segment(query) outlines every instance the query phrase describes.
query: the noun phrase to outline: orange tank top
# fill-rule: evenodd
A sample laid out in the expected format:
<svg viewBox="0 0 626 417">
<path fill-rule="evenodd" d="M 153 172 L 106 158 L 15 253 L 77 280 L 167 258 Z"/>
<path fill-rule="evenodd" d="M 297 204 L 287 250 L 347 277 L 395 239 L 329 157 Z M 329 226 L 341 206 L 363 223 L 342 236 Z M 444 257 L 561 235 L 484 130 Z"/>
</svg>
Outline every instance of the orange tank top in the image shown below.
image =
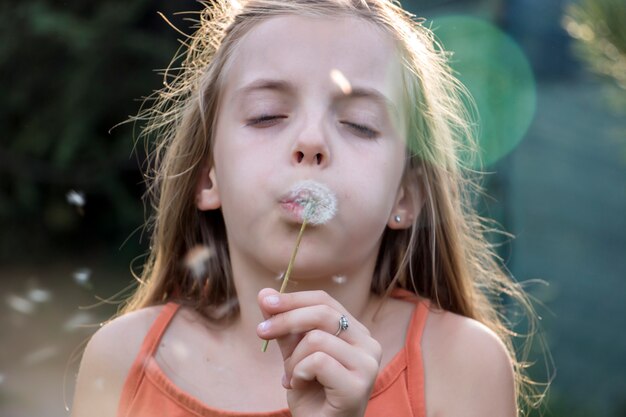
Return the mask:
<svg viewBox="0 0 626 417">
<path fill-rule="evenodd" d="M 139 353 L 131 367 L 123 388 L 118 408 L 117 417 L 152 417 L 156 416 L 183 417 L 292 417 L 288 409 L 266 412 L 237 412 L 213 408 L 187 393 L 174 384 L 160 368 L 154 357 L 160 340 L 168 325 L 181 305 L 171 302 L 166 304 L 146 335 Z M 428 312 L 429 302 L 418 298 L 414 294 L 404 290 L 395 290 L 391 296 L 416 304 L 407 333 L 405 345 L 393 358 L 378 375 L 367 407 L 365 417 L 375 417 L 387 415 L 397 417 L 425 417 L 424 376 L 421 347 L 421 339 Z"/>
</svg>

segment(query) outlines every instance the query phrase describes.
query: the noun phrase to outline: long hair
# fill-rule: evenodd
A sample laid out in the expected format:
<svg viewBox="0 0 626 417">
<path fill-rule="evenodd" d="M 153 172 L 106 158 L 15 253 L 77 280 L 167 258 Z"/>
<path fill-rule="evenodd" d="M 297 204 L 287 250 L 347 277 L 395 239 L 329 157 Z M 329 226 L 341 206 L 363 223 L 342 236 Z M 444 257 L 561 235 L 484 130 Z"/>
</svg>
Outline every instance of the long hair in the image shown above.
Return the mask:
<svg viewBox="0 0 626 417">
<path fill-rule="evenodd" d="M 372 282 L 372 292 L 386 295 L 394 288 L 404 288 L 429 299 L 438 307 L 479 321 L 494 331 L 507 346 L 515 371 L 519 409 L 538 403 L 534 384 L 525 374 L 527 348 L 517 356 L 512 342 L 515 334 L 502 306 L 502 297 L 515 301 L 526 311 L 532 330 L 536 319 L 531 304 L 519 284 L 509 277 L 485 235 L 494 230 L 487 219 L 480 217 L 473 208 L 472 197 L 481 193 L 473 156 L 476 152 L 473 118 L 466 91 L 453 75 L 448 65 L 448 56 L 427 27 L 393 0 L 261 0 L 239 1 L 215 0 L 205 4 L 196 21 L 195 33 L 187 38 L 164 77 L 164 87 L 149 98 L 134 120 L 143 123 L 142 136 L 155 139 L 146 172 L 147 194 L 154 212 L 147 223 L 152 236 L 150 250 L 140 276 L 138 289 L 126 302 L 119 314 L 172 300 L 184 303 L 215 322 L 237 316 L 238 311 L 223 218 L 220 210 L 201 212 L 195 206 L 196 182 L 207 162 L 213 161 L 213 139 L 224 72 L 239 40 L 260 22 L 273 16 L 296 15 L 321 17 L 350 16 L 363 19 L 388 33 L 396 42 L 402 64 L 408 155 L 403 182 L 423 188 L 424 205 L 411 228 L 406 230 L 385 230 Z M 196 245 L 205 245 L 213 253 L 206 261 L 202 275 L 193 274 L 181 261 Z"/>
</svg>

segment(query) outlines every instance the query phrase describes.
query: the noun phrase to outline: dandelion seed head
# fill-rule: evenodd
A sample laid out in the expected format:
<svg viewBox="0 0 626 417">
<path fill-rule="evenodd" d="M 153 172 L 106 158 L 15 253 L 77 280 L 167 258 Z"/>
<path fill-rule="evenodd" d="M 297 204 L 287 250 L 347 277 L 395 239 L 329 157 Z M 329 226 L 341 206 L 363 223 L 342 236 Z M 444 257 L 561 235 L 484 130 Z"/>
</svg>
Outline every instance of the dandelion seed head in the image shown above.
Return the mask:
<svg viewBox="0 0 626 417">
<path fill-rule="evenodd" d="M 330 76 L 332 80 L 341 90 L 346 96 L 352 92 L 352 88 L 350 83 L 343 73 L 337 69 L 332 69 L 330 72 Z"/>
<path fill-rule="evenodd" d="M 189 250 L 185 256 L 184 260 L 184 264 L 186 268 L 190 271 L 192 275 L 195 279 L 199 279 L 205 275 L 207 267 L 207 261 L 214 255 L 214 251 L 209 247 L 205 245 L 196 245 Z"/>
<path fill-rule="evenodd" d="M 311 180 L 305 180 L 294 184 L 289 193 L 297 204 L 303 208 L 302 217 L 310 223 L 314 225 L 320 225 L 326 223 L 333 218 L 337 210 L 337 200 L 333 192 L 327 187 L 319 182 Z"/>
</svg>

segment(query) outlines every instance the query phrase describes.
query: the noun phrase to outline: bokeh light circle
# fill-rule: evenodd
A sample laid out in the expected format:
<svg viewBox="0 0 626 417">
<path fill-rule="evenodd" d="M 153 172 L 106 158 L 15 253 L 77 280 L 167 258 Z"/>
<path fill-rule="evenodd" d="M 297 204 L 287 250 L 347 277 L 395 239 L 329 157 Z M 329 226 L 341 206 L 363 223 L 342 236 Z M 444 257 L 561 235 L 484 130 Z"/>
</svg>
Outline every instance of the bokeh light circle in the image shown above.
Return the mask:
<svg viewBox="0 0 626 417">
<path fill-rule="evenodd" d="M 481 164 L 486 167 L 493 164 L 511 152 L 519 143 L 527 131 L 533 118 L 536 106 L 536 85 L 531 67 L 525 55 L 517 43 L 501 30 L 489 22 L 469 16 L 444 16 L 433 19 L 432 28 L 446 51 L 452 52 L 450 63 L 458 78 L 468 89 L 476 105 L 479 119 L 478 140 Z"/>
</svg>

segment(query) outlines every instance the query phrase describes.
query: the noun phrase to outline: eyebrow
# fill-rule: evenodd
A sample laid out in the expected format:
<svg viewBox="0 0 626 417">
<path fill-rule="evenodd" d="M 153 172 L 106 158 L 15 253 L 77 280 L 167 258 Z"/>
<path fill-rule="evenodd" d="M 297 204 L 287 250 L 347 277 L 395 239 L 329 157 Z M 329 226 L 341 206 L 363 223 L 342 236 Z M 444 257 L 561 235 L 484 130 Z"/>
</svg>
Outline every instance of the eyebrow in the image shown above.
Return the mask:
<svg viewBox="0 0 626 417">
<path fill-rule="evenodd" d="M 288 94 L 294 94 L 297 88 L 291 83 L 285 80 L 269 79 L 258 79 L 245 86 L 239 88 L 234 93 L 236 98 L 242 96 L 246 95 L 252 92 L 261 90 L 275 91 Z M 351 93 L 344 93 L 340 91 L 332 98 L 336 100 L 344 98 L 364 98 L 373 100 L 391 109 L 396 115 L 398 114 L 396 104 L 376 89 L 367 87 L 351 86 Z"/>
</svg>

